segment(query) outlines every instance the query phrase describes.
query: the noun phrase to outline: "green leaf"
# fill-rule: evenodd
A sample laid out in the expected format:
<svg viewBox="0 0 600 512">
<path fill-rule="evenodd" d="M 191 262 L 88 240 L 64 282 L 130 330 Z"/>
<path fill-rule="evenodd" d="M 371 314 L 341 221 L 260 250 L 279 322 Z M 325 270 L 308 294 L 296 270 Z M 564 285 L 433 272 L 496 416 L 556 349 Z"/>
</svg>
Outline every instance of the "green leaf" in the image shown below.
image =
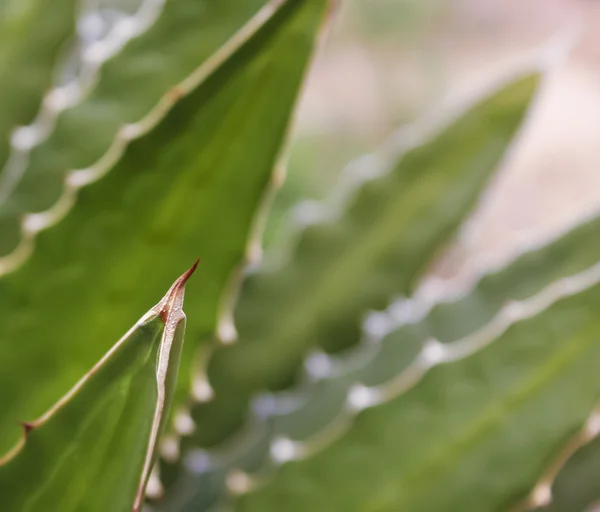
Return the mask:
<svg viewBox="0 0 600 512">
<path fill-rule="evenodd" d="M 121 51 L 104 63 L 99 72 L 98 81 L 89 94 L 81 103 L 61 113 L 48 139 L 35 147 L 30 152 L 24 174 L 7 201 L 0 205 L 0 256 L 10 254 L 22 239 L 21 220 L 24 214 L 46 210 L 56 203 L 64 192 L 66 175 L 70 170 L 86 168 L 94 164 L 104 155 L 122 127 L 141 120 L 170 89 L 177 94 L 176 86 L 198 67 L 200 63 L 209 59 L 267 0 L 250 0 L 231 2 L 200 2 L 196 0 L 168 0 L 157 20 L 139 36 L 131 40 Z M 58 8 L 52 13 L 59 14 Z"/>
<path fill-rule="evenodd" d="M 92 511 L 139 511 L 142 505 L 147 481 L 155 459 L 157 442 L 163 429 L 175 387 L 185 328 L 183 305 L 185 283 L 196 268 L 197 263 L 174 283 L 163 299 L 137 322 L 82 379 L 41 418 L 24 426 L 24 435 L 20 444 L 0 462 L 0 492 L 5 510 L 24 512 L 43 510 L 49 512 Z M 89 342 L 83 329 L 81 343 Z"/>
<path fill-rule="evenodd" d="M 48 4 L 43 0 L 4 0 L 0 6 L 0 113 L 0 170 L 5 163 L 8 154 L 10 135 L 12 130 L 31 121 L 40 105 L 43 92 L 50 87 L 58 55 L 65 42 L 75 34 L 75 17 L 77 0 L 57 0 L 53 2 L 52 9 L 48 9 Z M 0 174 L 0 183 L 5 178 Z"/>
<path fill-rule="evenodd" d="M 384 307 L 394 295 L 407 294 L 433 257 L 455 232 L 472 207 L 515 136 L 538 84 L 538 74 L 531 74 L 518 79 L 471 109 L 434 137 L 410 149 L 396 161 L 387 174 L 367 182 L 357 190 L 342 212 L 303 231 L 290 260 L 276 268 L 268 267 L 250 276 L 244 284 L 235 313 L 235 324 L 240 334 L 240 343 L 216 351 L 208 367 L 208 376 L 214 391 L 214 400 L 197 407 L 193 413 L 198 426 L 195 441 L 206 447 L 220 442 L 242 424 L 250 397 L 258 391 L 282 389 L 293 382 L 303 357 L 310 348 L 319 345 L 330 352 L 358 343 L 362 317 L 367 311 Z"/>
<path fill-rule="evenodd" d="M 344 412 L 350 387 L 358 382 L 368 386 L 379 386 L 391 380 L 415 361 L 426 342 L 432 338 L 444 343 L 453 342 L 481 329 L 495 317 L 505 304 L 526 299 L 542 291 L 549 283 L 585 270 L 597 261 L 598 247 L 590 243 L 600 232 L 600 218 L 593 218 L 545 246 L 527 251 L 506 267 L 483 276 L 473 287 L 439 297 L 433 303 L 418 297 L 394 304 L 384 319 L 378 313 L 378 330 L 384 330 L 376 335 L 376 342 L 368 336 L 360 347 L 325 361 L 329 373 L 316 379 L 306 376 L 308 384 L 296 391 L 296 400 L 303 405 L 283 414 L 274 414 L 271 427 L 274 436 L 283 436 L 296 441 L 303 441 L 320 434 Z M 405 313 L 398 320 L 394 320 L 394 309 Z M 440 286 L 453 289 L 452 282 L 442 282 Z M 406 311 L 413 311 L 412 316 L 406 317 Z M 291 400 L 285 394 L 283 400 Z"/>
<path fill-rule="evenodd" d="M 277 509 L 285 502 L 287 510 L 309 510 L 319 507 L 329 510 L 375 510 L 446 511 L 464 510 L 491 511 L 509 509 L 527 495 L 548 464 L 564 444 L 583 424 L 596 402 L 600 389 L 597 368 L 600 358 L 600 348 L 596 342 L 600 329 L 595 305 L 600 304 L 600 266 L 596 264 L 572 276 L 551 281 L 537 294 L 503 307 L 491 321 L 467 337 L 425 355 L 399 377 L 379 387 L 359 388 L 361 400 L 350 400 L 350 405 L 359 408 L 374 407 L 361 413 L 346 435 L 312 458 L 287 464 L 268 487 L 241 499 L 238 509 L 244 511 Z M 551 276 L 560 267 L 549 258 Z M 579 259 L 575 256 L 565 267 L 573 265 Z M 560 250 L 554 253 L 560 264 Z"/>
<path fill-rule="evenodd" d="M 15 439 L 17 421 L 39 414 L 107 349 L 106 339 L 115 339 L 127 326 L 128 318 L 144 310 L 144 303 L 164 289 L 174 268 L 200 255 L 203 263 L 198 271 L 203 285 L 188 299 L 188 337 L 180 373 L 180 389 L 186 396 L 195 347 L 212 334 L 222 292 L 233 270 L 243 262 L 249 233 L 253 227 L 254 215 L 271 184 L 273 168 L 278 159 L 293 108 L 325 6 L 325 0 L 303 1 L 274 2 L 277 8 L 245 32 L 247 36 L 189 95 L 184 95 L 157 127 L 131 144 L 115 168 L 100 181 L 82 189 L 71 214 L 55 226 L 39 234 L 35 253 L 19 270 L 0 279 L 0 400 L 4 406 L 0 421 L 0 445 Z M 79 339 L 82 331 L 90 333 L 84 345 Z M 157 260 L 164 262 L 159 269 L 154 267 Z"/>
</svg>

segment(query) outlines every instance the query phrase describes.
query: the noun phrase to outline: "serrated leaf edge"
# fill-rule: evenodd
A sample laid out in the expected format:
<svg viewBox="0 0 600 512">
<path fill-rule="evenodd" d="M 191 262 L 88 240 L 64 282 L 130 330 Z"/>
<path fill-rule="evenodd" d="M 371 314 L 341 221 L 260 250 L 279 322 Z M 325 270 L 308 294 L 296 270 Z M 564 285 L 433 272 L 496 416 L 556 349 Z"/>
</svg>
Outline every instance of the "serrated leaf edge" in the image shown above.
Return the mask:
<svg viewBox="0 0 600 512">
<path fill-rule="evenodd" d="M 70 210 L 74 204 L 80 189 L 97 181 L 107 174 L 121 158 L 130 142 L 139 138 L 147 133 L 161 121 L 178 101 L 200 85 L 229 57 L 242 45 L 284 5 L 291 0 L 270 0 L 242 27 L 222 46 L 180 83 L 171 88 L 159 101 L 147 115 L 137 122 L 123 125 L 119 130 L 110 147 L 98 161 L 86 168 L 68 171 L 65 178 L 63 194 L 53 206 L 42 212 L 25 214 L 21 221 L 21 239 L 17 247 L 9 254 L 0 258 L 0 276 L 13 272 L 25 262 L 33 252 L 37 235 L 41 232 L 58 223 Z"/>
<path fill-rule="evenodd" d="M 262 238 L 267 222 L 271 204 L 275 194 L 285 183 L 287 172 L 287 160 L 292 140 L 292 133 L 299 113 L 296 107 L 291 114 L 269 183 L 263 194 L 260 204 L 254 217 L 246 245 L 244 258 L 232 274 L 221 296 L 218 317 L 216 333 L 216 340 L 224 345 L 237 341 L 237 332 L 233 319 L 233 312 L 242 282 L 246 275 L 257 270 L 264 265 L 268 266 L 270 262 L 263 262 Z M 310 70 L 312 63 L 325 44 L 332 20 L 336 13 L 341 7 L 341 0 L 327 0 L 329 6 L 320 27 L 316 42 L 307 61 L 306 69 Z M 307 81 L 307 73 L 305 73 L 296 95 L 296 99 L 301 97 Z"/>
<path fill-rule="evenodd" d="M 73 48 L 82 47 L 82 51 L 75 53 L 80 61 L 78 66 L 79 72 L 76 77 L 65 84 L 55 86 L 44 95 L 40 109 L 32 123 L 13 129 L 10 140 L 9 157 L 0 172 L 0 205 L 7 200 L 26 171 L 31 151 L 45 141 L 52 134 L 58 118 L 61 113 L 82 103 L 87 97 L 97 82 L 99 73 L 104 63 L 119 53 L 122 48 L 132 39 L 139 36 L 149 29 L 160 16 L 165 0 L 143 0 L 135 14 L 118 19 L 104 39 L 91 42 L 80 36 Z M 93 8 L 89 4 L 80 15 L 79 22 L 86 16 L 93 15 Z M 64 61 L 58 67 L 64 66 Z"/>
</svg>

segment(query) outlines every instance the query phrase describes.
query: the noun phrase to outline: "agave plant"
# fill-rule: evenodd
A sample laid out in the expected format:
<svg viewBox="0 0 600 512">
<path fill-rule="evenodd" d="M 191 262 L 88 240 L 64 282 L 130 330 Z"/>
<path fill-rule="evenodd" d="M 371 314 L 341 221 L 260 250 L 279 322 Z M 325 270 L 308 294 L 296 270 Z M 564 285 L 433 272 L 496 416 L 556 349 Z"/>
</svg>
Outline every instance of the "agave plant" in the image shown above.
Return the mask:
<svg viewBox="0 0 600 512">
<path fill-rule="evenodd" d="M 535 67 L 516 73 L 467 105 L 401 130 L 377 151 L 349 166 L 339 186 L 325 203 L 303 203 L 294 209 L 286 238 L 261 258 L 260 239 L 270 198 L 283 181 L 289 125 L 304 75 L 333 6 L 329 0 L 214 1 L 182 0 L 91 1 L 55 0 L 51 9 L 40 0 L 7 0 L 0 9 L 0 439 L 0 509 L 12 512 L 126 511 L 195 512 L 225 508 L 243 511 L 406 511 L 587 510 L 600 496 L 600 462 L 597 361 L 600 326 L 595 306 L 600 300 L 599 217 L 593 217 L 550 240 L 529 245 L 509 263 L 484 262 L 472 282 L 432 277 L 427 271 L 460 230 L 518 136 L 541 77 Z M 187 293 L 187 335 L 183 303 L 184 286 L 197 264 L 168 287 L 199 255 L 201 261 Z"/>
</svg>

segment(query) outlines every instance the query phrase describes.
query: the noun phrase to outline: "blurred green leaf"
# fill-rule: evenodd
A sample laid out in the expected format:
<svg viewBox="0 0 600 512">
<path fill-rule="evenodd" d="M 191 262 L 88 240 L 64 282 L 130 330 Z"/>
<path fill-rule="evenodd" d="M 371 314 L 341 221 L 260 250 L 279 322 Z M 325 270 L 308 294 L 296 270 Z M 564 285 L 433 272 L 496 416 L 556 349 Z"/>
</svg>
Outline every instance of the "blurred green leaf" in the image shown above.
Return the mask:
<svg viewBox="0 0 600 512">
<path fill-rule="evenodd" d="M 53 3 L 53 9 L 47 9 L 47 3 L 42 0 L 4 0 L 0 6 L 0 110 L 3 114 L 0 118 L 0 165 L 4 164 L 9 137 L 11 130 L 20 125 L 30 122 L 40 104 L 42 94 L 50 85 L 58 54 L 65 42 L 75 34 L 75 17 L 77 0 L 58 0 Z"/>
<path fill-rule="evenodd" d="M 313 458 L 288 464 L 267 488 L 241 499 L 238 510 L 278 510 L 284 503 L 289 511 L 316 509 L 359 511 L 372 510 L 449 511 L 464 510 L 491 511 L 508 509 L 527 494 L 558 449 L 583 423 L 595 404 L 600 390 L 597 368 L 600 357 L 600 346 L 596 343 L 600 330 L 595 305 L 600 302 L 599 267 L 595 266 L 569 279 L 552 283 L 541 293 L 507 310 L 492 324 L 446 350 L 447 364 L 434 367 L 413 387 L 395 398 L 394 385 L 382 387 L 378 392 L 393 400 L 361 413 L 347 434 Z M 461 360 L 461 354 L 468 356 L 467 345 L 476 353 Z M 482 349 L 482 337 L 492 344 Z"/>
<path fill-rule="evenodd" d="M 434 304 L 429 307 L 416 298 L 410 300 L 411 304 L 400 302 L 390 309 L 424 311 L 423 319 L 416 316 L 408 319 L 393 320 L 391 311 L 380 323 L 379 329 L 386 329 L 377 338 L 377 342 L 364 340 L 362 346 L 341 354 L 327 362 L 331 374 L 316 380 L 308 378 L 308 384 L 296 391 L 296 401 L 303 404 L 287 413 L 275 415 L 270 419 L 272 436 L 283 436 L 296 441 L 308 440 L 319 434 L 344 413 L 350 388 L 358 382 L 368 386 L 379 386 L 391 380 L 415 361 L 426 342 L 432 338 L 445 343 L 452 342 L 466 337 L 489 324 L 505 304 L 526 299 L 540 292 L 550 283 L 585 270 L 597 261 L 598 246 L 589 242 L 600 234 L 600 218 L 594 218 L 575 228 L 547 245 L 525 253 L 506 267 L 483 276 L 473 289 L 464 288 L 460 295 L 450 296 L 451 301 Z"/>
<path fill-rule="evenodd" d="M 387 173 L 362 185 L 340 215 L 308 227 L 302 232 L 290 260 L 275 268 L 268 267 L 248 277 L 243 286 L 235 314 L 235 325 L 240 334 L 240 343 L 217 350 L 209 364 L 208 376 L 215 393 L 213 400 L 194 409 L 194 417 L 198 426 L 195 441 L 204 446 L 218 444 L 243 423 L 249 398 L 257 392 L 284 388 L 293 382 L 303 357 L 310 348 L 319 345 L 330 352 L 358 343 L 362 316 L 369 310 L 383 308 L 395 294 L 408 294 L 431 259 L 450 238 L 469 212 L 515 136 L 538 84 L 539 75 L 533 74 L 518 79 L 471 109 L 436 136 L 407 151 Z"/>
<path fill-rule="evenodd" d="M 45 414 L 35 422 L 27 423 L 22 441 L 0 464 L 0 491 L 3 509 L 12 511 L 79 512 L 140 510 L 148 477 L 154 461 L 158 439 L 163 428 L 175 387 L 185 328 L 185 315 L 182 310 L 185 283 L 195 269 L 195 265 L 176 281 L 162 300 L 138 321 L 134 327 L 62 398 Z M 80 342 L 87 342 L 85 329 Z"/>
<path fill-rule="evenodd" d="M 53 75 L 60 51 L 66 42 L 75 35 L 75 17 L 77 0 L 55 0 L 50 10 L 44 0 L 4 0 L 0 5 L 0 113 L 0 191 L 6 178 L 2 172 L 8 156 L 11 133 L 17 127 L 31 122 L 41 104 L 42 95 L 52 84 Z M 3 250 L 4 236 L 0 236 L 0 255 L 4 254 Z"/>
<path fill-rule="evenodd" d="M 54 129 L 47 140 L 32 149 L 24 175 L 7 201 L 0 206 L 0 257 L 15 249 L 20 238 L 20 220 L 24 213 L 42 211 L 51 207 L 63 193 L 65 177 L 69 170 L 86 168 L 98 161 L 107 150 L 123 125 L 138 121 L 146 115 L 164 94 L 188 76 L 202 62 L 210 58 L 267 0 L 251 0 L 231 2 L 184 0 L 168 0 L 157 21 L 138 37 L 131 40 L 124 49 L 103 64 L 97 82 L 87 98 L 78 105 L 61 113 Z M 52 15 L 59 14 L 59 9 L 52 8 Z"/>
<path fill-rule="evenodd" d="M 39 234 L 35 253 L 19 270 L 0 279 L 0 398 L 4 408 L 0 420 L 0 449 L 16 438 L 18 421 L 39 414 L 107 349 L 106 340 L 115 339 L 127 326 L 128 319 L 144 310 L 144 303 L 164 289 L 173 270 L 199 255 L 203 261 L 198 271 L 202 288 L 195 290 L 188 301 L 188 337 L 180 373 L 180 391 L 187 394 L 195 346 L 212 333 L 221 295 L 233 269 L 242 263 L 254 215 L 269 186 L 304 72 L 313 48 L 317 17 L 321 19 L 325 1 L 319 0 L 309 4 L 298 0 L 289 0 L 278 5 L 253 36 L 248 39 L 191 93 L 181 99 L 155 129 L 130 145 L 116 167 L 98 183 L 83 188 L 72 213 L 54 227 Z M 80 343 L 82 331 L 89 333 L 86 343 Z"/>
</svg>

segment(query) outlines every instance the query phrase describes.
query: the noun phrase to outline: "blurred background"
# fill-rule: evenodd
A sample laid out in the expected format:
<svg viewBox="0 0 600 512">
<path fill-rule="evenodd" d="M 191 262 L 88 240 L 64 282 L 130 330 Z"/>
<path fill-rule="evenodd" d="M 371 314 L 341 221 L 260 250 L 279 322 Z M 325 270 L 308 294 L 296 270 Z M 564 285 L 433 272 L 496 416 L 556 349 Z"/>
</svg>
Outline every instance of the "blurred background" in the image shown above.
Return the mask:
<svg viewBox="0 0 600 512">
<path fill-rule="evenodd" d="M 345 165 L 362 154 L 375 151 L 396 129 L 441 105 L 482 93 L 528 56 L 533 56 L 577 33 L 568 53 L 553 66 L 518 142 L 454 248 L 438 263 L 435 274 L 467 276 L 481 259 L 491 254 L 501 259 L 511 257 L 523 244 L 545 239 L 600 207 L 600 33 L 600 2 L 592 0 L 343 0 L 324 46 L 309 77 L 299 111 L 286 185 L 277 197 L 267 242 L 274 240 L 284 211 L 301 198 L 325 198 Z"/>
</svg>

